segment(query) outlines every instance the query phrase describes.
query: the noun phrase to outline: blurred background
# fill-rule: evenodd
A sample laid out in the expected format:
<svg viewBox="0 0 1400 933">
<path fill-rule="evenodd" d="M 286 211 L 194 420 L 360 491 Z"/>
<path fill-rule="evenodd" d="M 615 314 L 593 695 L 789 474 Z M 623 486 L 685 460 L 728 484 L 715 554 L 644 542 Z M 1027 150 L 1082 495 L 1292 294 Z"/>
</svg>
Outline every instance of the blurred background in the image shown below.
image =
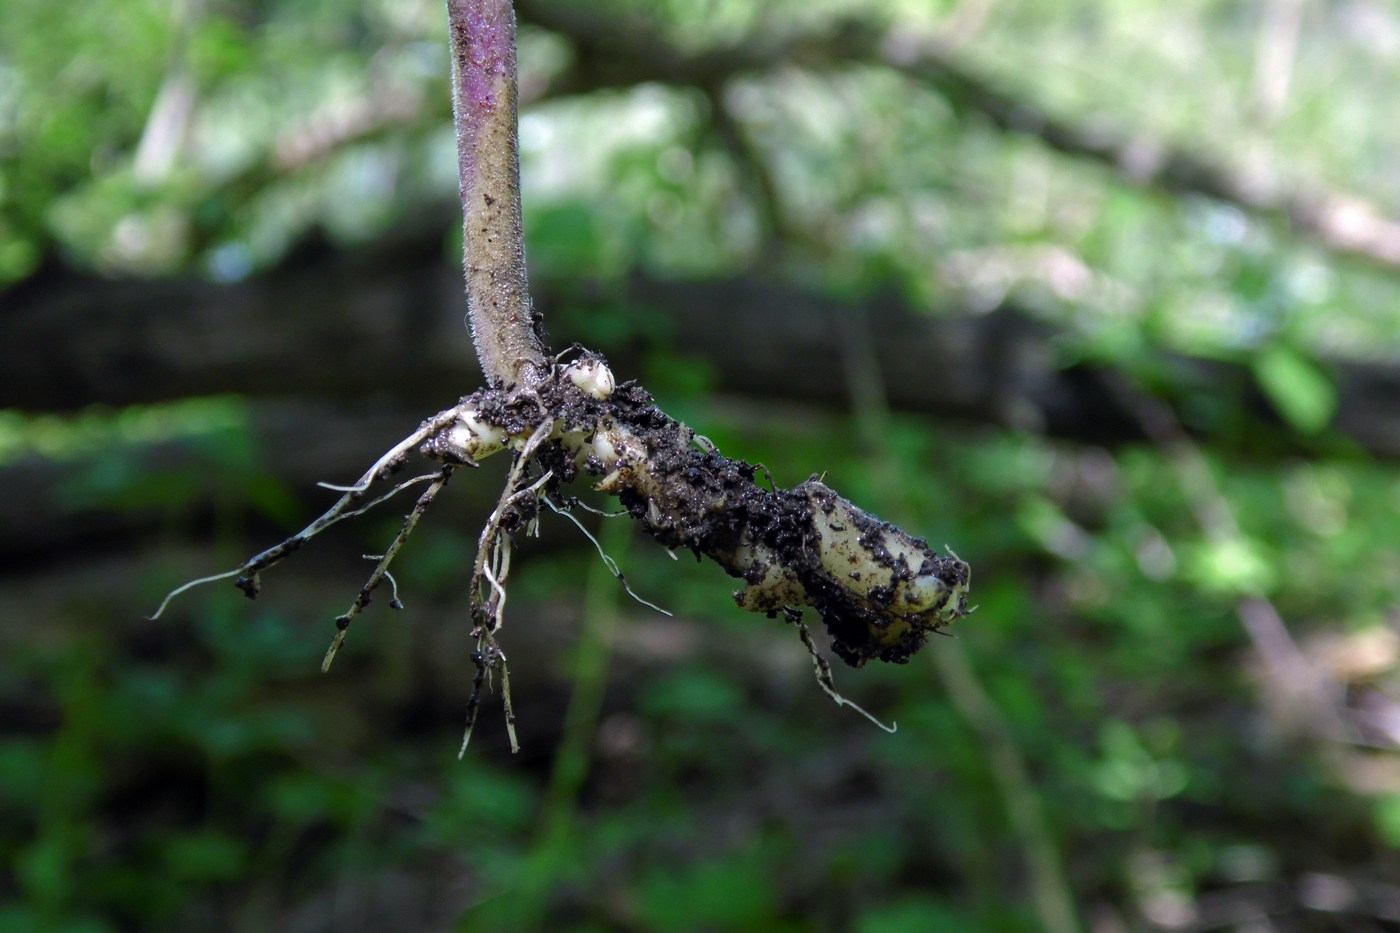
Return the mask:
<svg viewBox="0 0 1400 933">
<path fill-rule="evenodd" d="M 1400 9 L 1382 0 L 569 0 L 519 2 L 525 208 L 532 287 L 556 348 L 586 342 L 731 455 L 761 462 L 789 487 L 817 471 L 853 500 L 971 561 L 976 612 L 906 665 L 836 670 L 838 689 L 900 729 L 891 737 L 821 695 L 792 628 L 737 609 L 719 569 L 669 557 L 620 521 L 586 521 L 657 613 L 629 599 L 576 528 L 552 515 L 519 549 L 504 634 L 523 751 L 512 757 L 494 696 L 463 762 L 456 759 L 472 672 L 465 588 L 476 539 L 506 464 L 457 475 L 395 565 L 403 611 L 371 607 L 328 676 L 317 667 L 334 626 L 407 509 L 407 500 L 337 528 L 270 573 L 255 604 L 224 583 L 184 594 L 158 623 L 145 618 L 174 584 L 231 567 L 304 524 L 388 446 L 480 383 L 464 329 L 444 10 L 437 1 L 5 0 L 0 18 L 0 930 L 522 930 L 1383 930 L 1400 924 L 1400 127 Z"/>
</svg>

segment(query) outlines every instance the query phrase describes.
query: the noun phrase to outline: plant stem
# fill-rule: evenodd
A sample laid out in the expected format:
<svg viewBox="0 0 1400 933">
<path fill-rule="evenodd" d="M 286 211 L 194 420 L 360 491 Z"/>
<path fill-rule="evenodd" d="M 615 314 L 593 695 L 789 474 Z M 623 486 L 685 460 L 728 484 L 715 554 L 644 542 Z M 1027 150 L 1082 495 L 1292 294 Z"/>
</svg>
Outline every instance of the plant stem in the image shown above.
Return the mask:
<svg viewBox="0 0 1400 933">
<path fill-rule="evenodd" d="M 469 326 L 479 360 L 488 380 L 505 385 L 535 386 L 546 371 L 546 355 L 528 295 L 521 214 L 517 118 L 516 20 L 510 0 L 447 0 L 453 67 L 454 117 L 459 157 L 459 187 L 464 216 L 464 260 Z"/>
</svg>

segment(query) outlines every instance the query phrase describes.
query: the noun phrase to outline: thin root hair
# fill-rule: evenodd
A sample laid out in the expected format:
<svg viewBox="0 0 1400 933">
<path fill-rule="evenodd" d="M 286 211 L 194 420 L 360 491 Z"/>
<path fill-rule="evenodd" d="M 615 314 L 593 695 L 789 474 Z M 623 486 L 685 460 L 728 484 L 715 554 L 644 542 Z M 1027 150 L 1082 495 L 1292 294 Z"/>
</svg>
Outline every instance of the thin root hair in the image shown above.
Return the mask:
<svg viewBox="0 0 1400 933">
<path fill-rule="evenodd" d="M 337 630 L 322 662 L 322 672 L 328 671 L 348 632 L 351 622 L 369 603 L 373 592 L 388 575 L 388 567 L 413 531 L 421 517 L 456 469 L 455 465 L 448 464 L 437 470 L 436 477 L 415 503 L 396 536 L 377 563 L 347 612 L 336 619 Z M 397 587 L 393 584 L 393 601 L 397 602 Z"/>
<path fill-rule="evenodd" d="M 542 500 L 555 512 L 569 519 L 593 544 L 608 571 L 621 583 L 624 589 L 632 599 L 668 617 L 674 616 L 671 612 L 641 597 L 630 587 L 615 560 L 607 554 L 598 540 L 567 508 L 562 508 L 547 497 Z M 669 552 L 675 560 L 674 553 Z"/>
<path fill-rule="evenodd" d="M 578 508 L 595 515 L 606 518 L 622 517 L 630 514 L 627 509 L 607 510 L 600 509 L 583 502 L 579 497 L 571 496 L 562 498 L 560 504 L 551 506 L 557 511 L 563 510 L 567 511 Z"/>
<path fill-rule="evenodd" d="M 362 476 L 355 484 L 345 487 L 324 483 L 317 483 L 324 488 L 349 493 L 362 493 L 368 489 L 376 479 L 386 475 L 401 461 L 411 449 L 433 435 L 452 422 L 459 414 L 455 407 L 438 413 L 421 424 L 417 430 L 397 443 L 380 457 Z M 472 466 L 476 466 L 475 462 L 468 461 Z"/>
<path fill-rule="evenodd" d="M 817 682 L 824 693 L 839 707 L 850 707 L 879 728 L 893 735 L 897 730 L 897 723 L 886 724 L 855 702 L 845 697 L 836 690 L 830 664 L 819 652 L 803 619 L 801 611 L 792 607 L 785 607 L 784 612 L 786 619 L 798 629 L 800 639 L 811 657 Z"/>
<path fill-rule="evenodd" d="M 147 618 L 152 621 L 159 619 L 171 601 L 176 597 L 191 589 L 204 584 L 240 576 L 248 565 L 246 564 L 233 570 L 188 581 L 170 591 L 164 598 L 156 610 Z"/>
<path fill-rule="evenodd" d="M 462 743 L 459 749 L 458 760 L 462 759 L 468 748 L 477 721 L 484 689 L 490 689 L 490 669 L 497 667 L 501 670 L 502 697 L 507 730 L 512 753 L 518 753 L 520 749 L 516 728 L 516 720 L 511 696 L 507 658 L 494 639 L 494 633 L 478 628 L 478 648 L 472 652 L 472 661 L 476 668 L 472 683 L 472 689 L 468 698 Z"/>
</svg>

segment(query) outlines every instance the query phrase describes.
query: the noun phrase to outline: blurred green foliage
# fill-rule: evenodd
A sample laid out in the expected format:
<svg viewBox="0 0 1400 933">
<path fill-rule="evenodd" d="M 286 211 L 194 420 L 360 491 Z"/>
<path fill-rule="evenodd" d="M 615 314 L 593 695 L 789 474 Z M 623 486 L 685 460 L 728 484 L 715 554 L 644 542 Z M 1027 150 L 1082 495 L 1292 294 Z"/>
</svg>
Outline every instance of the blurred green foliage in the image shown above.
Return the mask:
<svg viewBox="0 0 1400 933">
<path fill-rule="evenodd" d="M 636 271 L 695 276 L 755 268 L 845 297 L 896 288 L 921 307 L 982 312 L 1010 299 L 1061 328 L 1055 359 L 1106 364 L 1172 403 L 1201 448 L 1133 442 L 1106 449 L 919 415 L 791 409 L 712 398 L 713 373 L 670 340 L 664 310 L 608 300 L 556 311 L 567 329 L 648 348 L 642 381 L 729 454 L 764 463 L 785 486 L 821 469 L 850 497 L 970 559 L 979 611 L 909 665 L 837 672 L 839 688 L 900 728 L 890 738 L 819 695 L 793 631 L 736 611 L 716 570 L 630 544 L 621 523 L 601 531 L 635 591 L 677 613 L 666 621 L 627 599 L 565 522 L 551 521 L 516 569 L 507 633 L 527 750 L 510 759 L 489 706 L 464 762 L 453 757 L 469 673 L 461 591 L 478 529 L 426 520 L 398 567 L 409 611 L 367 615 L 336 674 L 315 678 L 324 630 L 354 592 L 358 555 L 384 545 L 398 514 L 350 530 L 334 587 L 279 567 L 282 602 L 190 593 L 161 624 L 140 621 L 171 582 L 240 560 L 252 535 L 293 526 L 310 508 L 263 466 L 241 398 L 199 399 L 76 415 L 0 412 L 0 467 L 42 462 L 56 470 L 54 513 L 157 514 L 156 530 L 132 544 L 141 571 L 112 573 L 72 555 L 40 555 L 4 579 L 0 633 L 0 931 L 156 929 L 1041 930 L 1069 900 L 1072 927 L 1342 929 L 1395 921 L 1400 877 L 1400 639 L 1400 477 L 1335 436 L 1337 363 L 1396 358 L 1400 279 L 1224 201 L 1158 192 L 960 112 L 959 102 L 874 65 L 745 73 L 715 95 L 653 83 L 532 103 L 521 120 L 528 244 L 533 269 L 603 287 Z M 49 253 L 109 275 L 256 276 L 313 228 L 340 244 L 378 237 L 456 191 L 441 8 L 430 0 L 207 2 L 9 0 L 0 7 L 0 285 L 23 281 Z M 1400 17 L 1382 2 L 1304 3 L 1284 105 L 1269 111 L 1261 47 L 1284 3 L 1019 2 L 602 0 L 577 7 L 645 19 L 692 52 L 857 14 L 943 32 L 960 57 L 1036 104 L 1278 177 L 1334 186 L 1400 213 L 1400 121 L 1387 120 L 1400 70 Z M 1169 352 L 1242 363 L 1283 425 L 1266 428 L 1237 395 L 1203 395 L 1176 377 Z M 568 42 L 527 23 L 521 37 L 525 86 L 538 88 L 570 67 Z M 778 196 L 766 206 L 746 162 L 716 127 L 717 103 L 737 122 Z M 201 521 L 214 487 L 213 550 L 177 556 Z M 1314 457 L 1272 457 L 1278 430 Z"/>
</svg>

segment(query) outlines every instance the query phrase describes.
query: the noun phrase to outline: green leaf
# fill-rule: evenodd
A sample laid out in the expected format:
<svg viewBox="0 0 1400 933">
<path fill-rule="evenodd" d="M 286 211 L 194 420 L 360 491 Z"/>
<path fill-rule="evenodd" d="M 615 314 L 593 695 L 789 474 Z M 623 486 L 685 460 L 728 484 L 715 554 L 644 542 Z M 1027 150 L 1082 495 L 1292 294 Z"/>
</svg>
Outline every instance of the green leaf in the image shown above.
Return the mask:
<svg viewBox="0 0 1400 933">
<path fill-rule="evenodd" d="M 951 905 L 931 896 L 923 895 L 911 895 L 886 904 L 877 905 L 863 910 L 856 923 L 856 929 L 861 933 L 899 933 L 910 930 L 939 930 L 953 933 L 983 929 L 972 917 Z"/>
<path fill-rule="evenodd" d="M 236 837 L 214 829 L 205 829 L 174 837 L 167 842 L 164 854 L 165 868 L 176 877 L 194 881 L 227 881 L 235 879 L 243 873 L 248 856 L 246 843 Z"/>
<path fill-rule="evenodd" d="M 1261 543 L 1242 537 L 1235 537 L 1204 543 L 1187 551 L 1186 569 L 1188 578 L 1204 592 L 1225 596 L 1260 595 L 1270 590 L 1277 583 L 1277 571 L 1274 562 Z"/>
<path fill-rule="evenodd" d="M 1393 848 L 1400 848 L 1400 795 L 1390 794 L 1379 799 L 1375 805 L 1375 822 L 1377 830 L 1385 844 Z"/>
<path fill-rule="evenodd" d="M 1327 375 L 1310 359 L 1292 347 L 1276 343 L 1262 352 L 1254 359 L 1255 375 L 1262 389 L 1283 418 L 1296 430 L 1309 434 L 1318 432 L 1329 424 L 1337 409 L 1337 389 Z"/>
</svg>

